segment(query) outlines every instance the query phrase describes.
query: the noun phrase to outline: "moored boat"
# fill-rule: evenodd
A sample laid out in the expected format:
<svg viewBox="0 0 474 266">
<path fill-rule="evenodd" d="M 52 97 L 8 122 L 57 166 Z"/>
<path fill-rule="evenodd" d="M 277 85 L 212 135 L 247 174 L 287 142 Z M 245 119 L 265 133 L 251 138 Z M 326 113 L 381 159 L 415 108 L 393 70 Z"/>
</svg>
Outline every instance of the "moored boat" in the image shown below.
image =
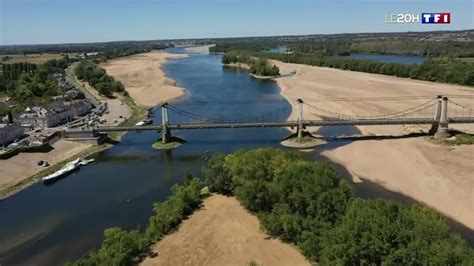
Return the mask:
<svg viewBox="0 0 474 266">
<path fill-rule="evenodd" d="M 64 167 L 57 171 L 53 173 L 42 178 L 43 181 L 46 182 L 54 180 L 57 178 L 62 177 L 70 173 L 80 167 L 80 164 L 82 160 L 81 158 L 78 158 L 66 164 Z"/>
<path fill-rule="evenodd" d="M 82 166 L 84 166 L 95 161 L 95 159 L 93 158 L 89 159 L 82 160 L 79 164 Z"/>
</svg>

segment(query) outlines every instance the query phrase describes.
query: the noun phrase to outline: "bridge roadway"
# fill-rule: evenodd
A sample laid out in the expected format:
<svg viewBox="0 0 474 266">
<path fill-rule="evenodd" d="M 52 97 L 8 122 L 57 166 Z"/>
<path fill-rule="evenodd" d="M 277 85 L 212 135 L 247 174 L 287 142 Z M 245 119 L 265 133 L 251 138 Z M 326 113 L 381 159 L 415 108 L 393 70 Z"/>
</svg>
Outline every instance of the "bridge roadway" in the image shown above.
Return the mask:
<svg viewBox="0 0 474 266">
<path fill-rule="evenodd" d="M 438 122 L 432 118 L 402 118 L 398 119 L 359 119 L 347 120 L 343 119 L 337 120 L 303 120 L 302 123 L 304 127 L 319 126 L 343 126 L 382 125 L 394 125 L 417 124 L 438 124 Z M 280 122 L 246 122 L 224 123 L 210 123 L 170 124 L 166 127 L 171 130 L 211 129 L 232 128 L 254 128 L 277 127 L 297 127 L 299 123 L 298 121 L 284 121 Z M 151 125 L 149 126 L 124 126 L 102 127 L 98 127 L 90 130 L 94 132 L 112 132 L 135 131 L 157 131 L 162 130 L 162 125 Z M 474 123 L 474 117 L 452 117 L 448 119 L 448 123 L 460 124 L 461 123 Z"/>
</svg>

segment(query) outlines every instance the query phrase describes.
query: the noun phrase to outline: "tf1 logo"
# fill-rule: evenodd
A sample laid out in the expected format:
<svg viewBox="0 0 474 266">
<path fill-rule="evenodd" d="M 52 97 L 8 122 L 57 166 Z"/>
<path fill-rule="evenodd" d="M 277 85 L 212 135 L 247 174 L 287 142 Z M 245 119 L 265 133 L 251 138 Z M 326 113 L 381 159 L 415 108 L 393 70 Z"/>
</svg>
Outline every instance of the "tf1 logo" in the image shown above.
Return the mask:
<svg viewBox="0 0 474 266">
<path fill-rule="evenodd" d="M 450 24 L 451 18 L 451 13 L 432 13 L 412 14 L 408 13 L 406 14 L 400 13 L 395 14 L 385 15 L 385 23 L 392 23 L 399 24 L 412 23 L 431 24 Z"/>
</svg>

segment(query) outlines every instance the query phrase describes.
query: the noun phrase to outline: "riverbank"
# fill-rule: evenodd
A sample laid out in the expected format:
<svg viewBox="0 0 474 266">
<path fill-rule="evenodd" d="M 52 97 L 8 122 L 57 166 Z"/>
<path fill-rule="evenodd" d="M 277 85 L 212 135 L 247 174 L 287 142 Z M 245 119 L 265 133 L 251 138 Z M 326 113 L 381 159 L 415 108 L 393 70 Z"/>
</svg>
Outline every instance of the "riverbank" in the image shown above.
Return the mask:
<svg viewBox="0 0 474 266">
<path fill-rule="evenodd" d="M 153 52 L 144 53 L 110 60 L 101 65 L 107 72 L 107 73 L 123 83 L 130 95 L 138 105 L 149 107 L 155 106 L 159 104 L 179 97 L 185 94 L 184 89 L 179 87 L 175 86 L 176 82 L 168 77 L 162 69 L 163 64 L 167 63 L 170 59 L 186 58 L 187 54 L 174 54 L 163 51 L 151 51 Z"/>
<path fill-rule="evenodd" d="M 408 196 L 439 211 L 474 230 L 474 195 L 471 191 L 474 187 L 473 165 L 474 145 L 454 146 L 448 147 L 432 143 L 423 137 L 414 139 L 356 141 L 323 153 L 329 159 L 341 164 L 355 177 L 372 181 L 388 189 Z M 281 89 L 281 95 L 289 100 L 301 99 L 342 98 L 353 98 L 360 99 L 372 97 L 410 97 L 414 100 L 392 101 L 320 101 L 312 103 L 320 108 L 347 115 L 364 115 L 390 113 L 406 109 L 427 101 L 427 99 L 418 99 L 417 96 L 456 95 L 474 95 L 474 89 L 461 86 L 412 80 L 403 78 L 325 68 L 275 62 L 283 72 L 297 71 L 294 76 L 275 79 Z M 400 135 L 419 130 L 428 130 L 428 126 L 361 126 L 357 128 L 365 135 Z M 474 132 L 474 125 L 450 125 L 450 127 L 463 131 Z M 304 119 L 323 118 L 306 107 L 304 113 Z M 469 106 L 473 106 L 469 99 L 456 98 L 456 101 Z M 295 117 L 295 109 L 290 117 Z M 427 113 L 432 115 L 430 109 Z"/>
<path fill-rule="evenodd" d="M 89 157 L 112 146 L 108 144 L 94 145 L 60 139 L 50 145 L 55 149 L 46 153 L 20 153 L 7 160 L 1 160 L 2 166 L 0 169 L 0 200 L 5 199 L 38 182 L 42 177 L 58 170 L 68 162 L 80 157 Z M 44 160 L 49 162 L 50 166 L 46 168 L 37 165 L 38 160 Z"/>
<path fill-rule="evenodd" d="M 159 255 L 154 258 L 146 258 L 141 265 L 248 265 L 252 260 L 259 265 L 311 265 L 308 261 L 293 247 L 267 235 L 260 230 L 260 224 L 256 216 L 250 214 L 235 198 L 216 194 L 206 199 L 201 209 L 197 211 L 181 224 L 177 231 L 165 237 L 152 248 Z"/>
</svg>

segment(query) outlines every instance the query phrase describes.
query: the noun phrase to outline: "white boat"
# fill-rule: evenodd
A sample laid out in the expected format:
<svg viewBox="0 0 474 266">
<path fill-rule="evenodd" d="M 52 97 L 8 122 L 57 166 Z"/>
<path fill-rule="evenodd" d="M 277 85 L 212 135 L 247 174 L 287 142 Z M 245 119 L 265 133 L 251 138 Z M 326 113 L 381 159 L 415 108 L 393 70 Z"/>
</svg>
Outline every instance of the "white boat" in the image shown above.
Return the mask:
<svg viewBox="0 0 474 266">
<path fill-rule="evenodd" d="M 66 164 L 64 167 L 57 171 L 52 174 L 46 176 L 41 179 L 44 181 L 51 181 L 55 179 L 63 176 L 73 171 L 79 167 L 80 167 L 80 162 L 83 160 L 80 158 L 77 159 L 72 161 Z"/>
<path fill-rule="evenodd" d="M 67 164 L 67 165 L 71 165 L 78 166 L 79 164 L 82 160 L 82 158 L 78 158 L 68 163 Z"/>
<path fill-rule="evenodd" d="M 95 159 L 93 158 L 89 159 L 82 160 L 79 164 L 82 166 L 84 166 L 95 161 Z"/>
<path fill-rule="evenodd" d="M 42 178 L 43 181 L 50 181 L 63 176 L 73 171 L 80 166 L 76 165 L 70 164 L 67 164 L 67 165 L 54 173 L 49 175 Z"/>
</svg>

